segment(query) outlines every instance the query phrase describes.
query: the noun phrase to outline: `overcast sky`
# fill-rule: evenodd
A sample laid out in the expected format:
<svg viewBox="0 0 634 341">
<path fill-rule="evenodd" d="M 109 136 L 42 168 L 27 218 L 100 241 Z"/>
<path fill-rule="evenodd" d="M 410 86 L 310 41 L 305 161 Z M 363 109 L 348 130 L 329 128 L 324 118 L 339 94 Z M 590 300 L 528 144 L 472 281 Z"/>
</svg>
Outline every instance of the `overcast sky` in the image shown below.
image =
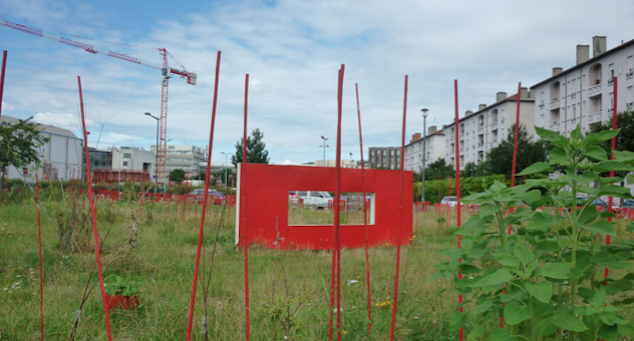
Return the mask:
<svg viewBox="0 0 634 341">
<path fill-rule="evenodd" d="M 273 163 L 314 161 L 323 157 L 321 135 L 329 137 L 326 159 L 334 159 L 337 121 L 337 70 L 345 63 L 342 158 L 359 160 L 359 141 L 354 84 L 359 83 L 364 146 L 400 146 L 403 106 L 404 75 L 409 75 L 406 142 L 422 128 L 421 107 L 429 108 L 428 126 L 447 124 L 453 119 L 453 79 L 459 79 L 460 114 L 481 104 L 492 104 L 496 92 L 516 93 L 518 81 L 528 87 L 550 76 L 554 66 L 568 68 L 574 64 L 576 44 L 591 44 L 592 35 L 607 35 L 607 49 L 634 38 L 631 22 L 634 17 L 634 4 L 631 0 L 485 1 L 462 0 L 450 1 L 356 1 L 246 0 L 224 1 L 108 1 L 100 2 L 41 0 L 0 0 L 0 19 L 31 26 L 104 49 L 124 53 L 155 64 L 163 62 L 156 48 L 166 48 L 177 60 L 170 60 L 170 67 L 183 66 L 198 73 L 198 86 L 188 85 L 182 78 L 171 78 L 169 92 L 168 137 L 172 143 L 205 146 L 209 140 L 216 53 L 222 51 L 213 162 L 224 162 L 221 152 L 235 152 L 234 144 L 242 137 L 245 73 L 250 73 L 248 130 L 261 129 Z M 147 147 L 156 140 L 156 122 L 142 113 L 160 114 L 161 71 L 83 50 L 0 26 L 0 48 L 9 52 L 1 113 L 67 128 L 79 134 L 77 76 L 82 78 L 91 147 L 97 144 L 100 122 L 104 122 L 99 148 L 117 145 Z"/>
</svg>

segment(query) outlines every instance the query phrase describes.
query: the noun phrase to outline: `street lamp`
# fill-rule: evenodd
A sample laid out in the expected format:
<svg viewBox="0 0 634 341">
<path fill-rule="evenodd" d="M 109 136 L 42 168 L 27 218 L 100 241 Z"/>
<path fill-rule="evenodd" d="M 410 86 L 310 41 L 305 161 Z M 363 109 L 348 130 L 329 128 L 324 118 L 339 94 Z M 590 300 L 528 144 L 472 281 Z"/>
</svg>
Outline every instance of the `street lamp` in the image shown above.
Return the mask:
<svg viewBox="0 0 634 341">
<path fill-rule="evenodd" d="M 321 148 L 322 146 L 324 150 L 323 163 L 323 167 L 326 167 L 325 160 L 325 156 L 326 148 L 329 147 L 326 143 L 326 141 L 330 138 L 324 137 L 322 134 L 321 139 L 323 139 L 324 140 L 323 145 L 319 147 Z"/>
<path fill-rule="evenodd" d="M 348 153 L 350 154 L 350 168 L 354 168 L 352 166 L 352 152 Z"/>
<path fill-rule="evenodd" d="M 228 163 L 228 156 L 232 155 L 234 154 L 221 152 L 221 154 L 225 155 L 225 186 L 228 187 L 227 178 L 227 173 L 228 169 L 226 168 Z"/>
<path fill-rule="evenodd" d="M 154 190 L 155 198 L 157 193 L 158 179 L 158 165 L 159 145 L 159 123 L 160 119 L 154 116 L 151 113 L 147 112 L 144 114 L 153 118 L 157 121 L 157 125 L 156 144 L 156 162 L 154 171 L 155 175 L 155 185 Z"/>
<path fill-rule="evenodd" d="M 428 108 L 424 108 L 420 111 L 422 111 L 422 115 L 424 120 L 423 135 L 423 156 L 422 154 L 423 161 L 422 180 L 421 178 L 422 185 L 421 202 L 425 202 L 425 179 L 426 157 L 426 132 L 427 134 L 426 127 L 426 118 L 428 114 Z"/>
</svg>

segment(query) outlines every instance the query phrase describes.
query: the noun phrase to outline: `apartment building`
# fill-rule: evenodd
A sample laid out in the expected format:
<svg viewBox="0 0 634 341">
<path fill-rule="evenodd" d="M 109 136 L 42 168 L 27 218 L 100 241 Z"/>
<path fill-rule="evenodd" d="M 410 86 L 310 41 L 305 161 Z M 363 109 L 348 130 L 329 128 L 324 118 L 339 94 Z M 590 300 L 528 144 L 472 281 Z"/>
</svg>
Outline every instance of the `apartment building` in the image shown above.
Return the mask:
<svg viewBox="0 0 634 341">
<path fill-rule="evenodd" d="M 400 168 L 401 147 L 369 147 L 369 164 L 370 168 L 396 169 Z"/>
<path fill-rule="evenodd" d="M 319 167 L 336 167 L 336 160 L 326 160 L 320 159 L 322 160 L 317 160 L 314 162 L 314 166 Z M 343 168 L 357 168 L 355 163 L 351 160 L 340 159 L 340 167 Z"/>
<path fill-rule="evenodd" d="M 560 67 L 553 68 L 552 76 L 532 86 L 530 92 L 535 94 L 537 101 L 535 108 L 535 124 L 540 127 L 556 131 L 566 136 L 580 124 L 583 131 L 588 131 L 591 124 L 602 122 L 606 122 L 611 118 L 614 107 L 614 78 L 617 77 L 617 111 L 623 111 L 634 108 L 634 39 L 606 51 L 606 37 L 596 35 L 592 40 L 592 58 L 590 58 L 590 45 L 576 45 L 576 64 L 565 70 Z"/>
<path fill-rule="evenodd" d="M 490 105 L 480 104 L 477 112 L 466 111 L 464 117 L 459 119 L 458 141 L 456 143 L 455 123 L 444 126 L 445 148 L 445 158 L 449 164 L 455 164 L 456 148 L 460 151 L 460 167 L 462 171 L 467 163 L 472 162 L 477 164 L 484 161 L 488 152 L 499 145 L 501 141 L 508 137 L 508 129 L 516 123 L 517 103 L 517 94 L 507 97 L 507 92 L 497 92 L 496 97 L 496 102 Z M 520 123 L 526 127 L 529 137 L 534 138 L 535 134 L 534 123 L 534 99 L 525 87 L 520 90 Z"/>
<path fill-rule="evenodd" d="M 200 167 L 201 162 L 206 162 L 206 156 L 205 149 L 191 145 L 168 145 L 167 149 L 165 165 L 167 174 L 176 169 L 181 169 L 185 171 L 188 177 L 196 177 L 200 174 L 205 172 L 206 169 Z M 156 153 L 156 145 L 150 145 L 152 152 Z"/>
<path fill-rule="evenodd" d="M 423 138 L 420 133 L 415 133 L 412 137 L 410 143 L 405 146 L 405 152 L 404 169 L 418 172 L 422 170 L 423 164 L 423 155 L 425 155 L 425 162 L 427 166 L 431 163 L 441 158 L 445 157 L 445 136 L 443 130 L 437 130 L 437 126 L 433 125 L 428 128 L 428 134 Z"/>
</svg>

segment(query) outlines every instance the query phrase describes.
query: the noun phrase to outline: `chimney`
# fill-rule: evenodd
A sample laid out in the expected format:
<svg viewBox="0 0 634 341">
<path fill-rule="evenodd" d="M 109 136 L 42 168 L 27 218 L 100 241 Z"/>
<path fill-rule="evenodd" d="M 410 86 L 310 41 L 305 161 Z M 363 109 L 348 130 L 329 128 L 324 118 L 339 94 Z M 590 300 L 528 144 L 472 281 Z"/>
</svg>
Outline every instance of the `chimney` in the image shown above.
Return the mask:
<svg viewBox="0 0 634 341">
<path fill-rule="evenodd" d="M 412 139 L 411 139 L 410 143 L 418 140 L 421 139 L 421 133 L 416 133 L 412 135 Z"/>
<path fill-rule="evenodd" d="M 577 45 L 576 58 L 576 64 L 578 65 L 585 62 L 589 60 L 589 45 Z"/>
<path fill-rule="evenodd" d="M 435 133 L 436 131 L 437 133 L 437 126 L 435 125 L 433 125 L 428 128 L 428 135 L 431 135 Z"/>
<path fill-rule="evenodd" d="M 602 54 L 606 51 L 606 37 L 604 36 L 595 36 L 592 38 L 593 42 L 593 58 L 598 56 Z"/>
<path fill-rule="evenodd" d="M 521 94 L 520 99 L 525 98 L 529 98 L 529 93 L 527 88 L 526 87 L 522 87 L 521 90 Z"/>
<path fill-rule="evenodd" d="M 480 111 L 485 109 L 486 108 L 486 104 L 479 104 L 478 110 Z"/>
<path fill-rule="evenodd" d="M 496 102 L 500 102 L 507 98 L 507 93 L 505 92 L 498 92 L 496 95 Z"/>
<path fill-rule="evenodd" d="M 471 110 L 466 110 L 465 113 L 465 117 L 467 117 L 473 114 L 473 111 Z"/>
<path fill-rule="evenodd" d="M 552 76 L 558 75 L 559 74 L 563 72 L 563 68 L 561 67 L 553 67 L 552 72 Z"/>
</svg>

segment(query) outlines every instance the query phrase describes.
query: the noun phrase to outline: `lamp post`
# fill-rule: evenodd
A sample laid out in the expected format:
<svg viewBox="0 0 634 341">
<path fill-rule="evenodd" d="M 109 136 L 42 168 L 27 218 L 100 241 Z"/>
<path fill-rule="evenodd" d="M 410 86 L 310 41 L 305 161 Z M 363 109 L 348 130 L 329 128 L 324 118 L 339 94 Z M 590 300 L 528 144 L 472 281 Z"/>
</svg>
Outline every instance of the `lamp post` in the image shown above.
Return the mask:
<svg viewBox="0 0 634 341">
<path fill-rule="evenodd" d="M 425 202 L 425 179 L 426 157 L 426 132 L 427 134 L 426 127 L 426 118 L 428 114 L 428 109 L 423 107 L 422 112 L 424 126 L 423 129 L 423 156 L 422 154 L 423 161 L 422 180 L 421 178 L 422 185 L 421 202 Z"/>
<path fill-rule="evenodd" d="M 155 196 L 155 198 L 157 193 L 158 175 L 158 165 L 159 145 L 159 123 L 160 119 L 154 116 L 151 113 L 147 112 L 144 114 L 153 118 L 157 121 L 156 145 L 156 162 L 154 170 L 155 182 L 154 192 Z"/>
<path fill-rule="evenodd" d="M 352 152 L 348 153 L 350 154 L 350 168 L 353 168 L 352 163 Z"/>
<path fill-rule="evenodd" d="M 325 140 L 324 141 L 322 146 L 319 147 L 323 147 L 324 151 L 323 162 L 323 167 L 326 167 L 325 160 L 326 159 L 325 156 L 326 148 L 329 147 L 326 143 L 326 141 L 330 138 L 324 137 L 322 134 L 321 139 Z"/>
<path fill-rule="evenodd" d="M 227 178 L 227 173 L 228 169 L 226 168 L 228 163 L 228 156 L 233 154 L 229 153 L 221 152 L 221 154 L 225 155 L 225 186 L 228 187 Z"/>
</svg>

